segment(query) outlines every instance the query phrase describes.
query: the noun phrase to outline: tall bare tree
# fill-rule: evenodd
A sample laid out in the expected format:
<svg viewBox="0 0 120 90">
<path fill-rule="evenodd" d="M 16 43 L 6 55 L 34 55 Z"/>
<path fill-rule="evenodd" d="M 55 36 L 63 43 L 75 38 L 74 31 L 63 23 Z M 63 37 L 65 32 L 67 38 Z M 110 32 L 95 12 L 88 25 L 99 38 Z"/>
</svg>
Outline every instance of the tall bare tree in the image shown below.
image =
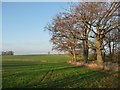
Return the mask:
<svg viewBox="0 0 120 90">
<path fill-rule="evenodd" d="M 119 25 L 118 20 L 117 20 L 119 15 L 118 14 L 118 10 L 120 6 L 120 4 L 118 2 L 114 3 L 113 2 L 109 3 L 106 2 L 102 3 L 98 2 L 98 3 L 93 2 L 95 3 L 88 2 L 90 3 L 83 3 L 82 6 L 84 7 L 84 12 L 86 12 L 80 15 L 87 17 L 86 18 L 86 19 L 81 20 L 84 21 L 84 25 L 86 25 L 86 26 L 89 30 L 93 32 L 95 37 L 94 37 L 96 40 L 96 44 L 95 42 L 96 47 L 97 59 L 98 64 L 102 64 L 103 61 L 102 56 L 102 51 L 103 47 L 102 46 L 103 42 L 103 38 L 105 38 L 105 35 L 110 32 L 110 31 L 115 29 L 119 27 Z M 81 9 L 81 5 L 79 5 L 78 9 L 80 9 L 79 12 Z M 83 11 L 83 10 L 81 11 L 82 13 Z"/>
<path fill-rule="evenodd" d="M 53 49 L 55 49 L 59 51 L 69 52 L 71 55 L 73 59 L 73 61 L 76 61 L 76 53 L 77 49 L 79 49 L 78 43 L 79 43 L 77 38 L 79 34 L 74 27 L 74 23 L 76 22 L 72 16 L 73 15 L 71 15 L 68 13 L 61 13 L 63 14 L 58 14 L 55 19 L 54 19 L 52 24 L 47 26 L 47 28 L 52 34 L 52 36 L 51 40 L 54 46 L 53 45 Z"/>
<path fill-rule="evenodd" d="M 47 27 L 50 32 L 52 32 L 52 36 L 51 41 L 53 42 L 54 46 L 53 48 L 58 50 L 61 51 L 65 51 L 69 52 L 73 56 L 73 60 L 76 61 L 76 54 L 77 50 L 79 50 L 81 46 L 80 44 L 82 44 L 83 48 L 83 53 L 85 62 L 89 61 L 88 60 L 88 54 L 89 48 L 97 49 L 96 50 L 97 58 L 97 62 L 98 64 L 102 64 L 103 63 L 102 52 L 104 50 L 104 46 L 107 44 L 109 45 L 110 51 L 110 55 L 111 53 L 111 42 L 109 38 L 108 42 L 109 40 L 109 43 L 104 44 L 105 39 L 107 38 L 106 35 L 109 35 L 110 37 L 110 32 L 114 30 L 119 28 L 120 25 L 118 21 L 119 15 L 118 11 L 120 8 L 120 3 L 118 2 L 96 2 L 88 2 L 86 3 L 82 2 L 84 3 L 80 3 L 77 5 L 73 6 L 70 12 L 71 13 L 62 13 L 56 16 L 57 17 L 53 20 L 52 24 Z"/>
</svg>

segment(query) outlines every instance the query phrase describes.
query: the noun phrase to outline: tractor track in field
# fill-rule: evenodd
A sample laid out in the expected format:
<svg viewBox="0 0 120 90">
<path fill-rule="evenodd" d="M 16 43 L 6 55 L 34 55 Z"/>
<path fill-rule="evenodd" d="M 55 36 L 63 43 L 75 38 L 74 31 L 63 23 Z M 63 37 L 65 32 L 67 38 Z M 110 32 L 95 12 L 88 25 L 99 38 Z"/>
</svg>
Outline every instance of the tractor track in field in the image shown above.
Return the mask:
<svg viewBox="0 0 120 90">
<path fill-rule="evenodd" d="M 53 67 L 52 67 L 44 74 L 39 83 L 40 83 L 40 87 L 41 86 L 43 81 L 47 78 L 51 77 L 51 74 L 52 76 L 54 69 L 53 71 Z M 31 87 L 35 88 L 39 85 L 35 84 L 37 85 L 35 85 Z M 29 86 L 29 85 L 28 84 L 28 86 Z"/>
<path fill-rule="evenodd" d="M 98 74 L 98 73 L 102 73 L 100 72 L 93 72 L 95 71 L 88 73 L 88 75 L 83 74 L 83 75 L 79 77 L 79 75 L 75 76 L 67 77 L 65 81 L 65 77 L 64 79 L 61 79 L 53 82 L 55 83 L 51 85 L 53 86 L 49 85 L 49 87 L 62 87 L 66 84 L 74 82 L 77 80 L 78 81 L 79 80 L 86 79 Z M 98 75 L 101 76 L 103 74 L 99 75 L 101 74 Z M 51 83 L 53 83 L 52 81 Z M 49 81 L 49 83 L 50 83 L 50 82 Z"/>
<path fill-rule="evenodd" d="M 47 83 L 43 81 L 46 79 L 51 79 L 51 77 L 53 73 L 54 70 L 53 67 L 51 67 L 42 78 L 39 83 L 41 83 L 39 85 L 35 85 L 32 87 L 36 87 L 41 86 L 45 83 Z"/>
<path fill-rule="evenodd" d="M 51 67 L 48 71 L 42 78 L 40 82 L 41 83 L 47 78 L 49 78 L 49 80 L 53 73 L 53 68 Z"/>
</svg>

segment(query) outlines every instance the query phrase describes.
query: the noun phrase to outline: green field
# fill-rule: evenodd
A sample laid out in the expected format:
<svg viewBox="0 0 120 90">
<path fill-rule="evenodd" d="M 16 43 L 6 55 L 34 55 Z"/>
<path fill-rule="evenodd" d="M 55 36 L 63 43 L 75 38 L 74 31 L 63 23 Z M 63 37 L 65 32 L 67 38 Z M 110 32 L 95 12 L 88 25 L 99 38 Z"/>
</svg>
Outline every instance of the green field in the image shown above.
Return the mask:
<svg viewBox="0 0 120 90">
<path fill-rule="evenodd" d="M 118 79 L 119 77 L 113 75 L 118 72 L 116 72 L 100 70 L 96 70 L 90 69 L 83 67 L 77 67 L 66 64 L 65 62 L 68 61 L 68 56 L 66 55 L 17 55 L 13 56 L 3 56 L 2 59 L 2 87 L 5 88 L 97 88 L 106 87 L 114 88 L 118 87 Z"/>
</svg>

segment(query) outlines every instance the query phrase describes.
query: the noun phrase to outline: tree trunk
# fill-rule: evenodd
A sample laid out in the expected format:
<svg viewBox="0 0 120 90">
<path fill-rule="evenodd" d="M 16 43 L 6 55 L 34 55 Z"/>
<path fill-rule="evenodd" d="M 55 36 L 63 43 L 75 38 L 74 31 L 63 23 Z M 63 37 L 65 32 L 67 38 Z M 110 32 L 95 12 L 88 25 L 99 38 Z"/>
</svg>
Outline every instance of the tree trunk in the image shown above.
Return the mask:
<svg viewBox="0 0 120 90">
<path fill-rule="evenodd" d="M 86 43 L 86 64 L 88 61 L 88 55 L 89 51 L 88 44 L 88 38 L 87 36 Z"/>
<path fill-rule="evenodd" d="M 83 45 L 83 51 L 84 63 L 86 62 L 85 53 L 85 41 L 84 40 L 82 41 Z"/>
<path fill-rule="evenodd" d="M 102 55 L 101 44 L 102 46 L 101 41 L 97 36 L 96 44 L 96 48 L 97 58 L 97 62 L 100 66 L 103 62 Z"/>
<path fill-rule="evenodd" d="M 109 58 L 112 62 L 113 55 L 112 57 L 111 45 L 111 42 L 110 40 L 108 44 L 109 50 Z"/>
<path fill-rule="evenodd" d="M 111 48 L 111 42 L 109 42 L 109 55 L 113 54 L 112 53 Z"/>
<path fill-rule="evenodd" d="M 109 52 L 110 58 L 112 53 L 111 48 L 111 40 L 110 31 L 109 34 L 109 41 L 108 45 L 109 49 Z"/>
<path fill-rule="evenodd" d="M 106 52 L 105 54 L 105 50 L 104 48 L 103 55 L 103 62 L 105 62 Z"/>
<path fill-rule="evenodd" d="M 73 50 L 73 59 L 76 63 L 76 56 L 75 47 Z"/>
<path fill-rule="evenodd" d="M 112 53 L 114 56 L 114 49 L 115 45 L 114 44 L 114 40 L 113 43 Z"/>
<path fill-rule="evenodd" d="M 70 51 L 70 57 L 72 63 L 73 61 L 73 52 Z"/>
<path fill-rule="evenodd" d="M 87 63 L 88 59 L 88 48 L 85 42 L 87 42 L 83 40 L 83 53 L 84 59 L 84 63 Z"/>
</svg>

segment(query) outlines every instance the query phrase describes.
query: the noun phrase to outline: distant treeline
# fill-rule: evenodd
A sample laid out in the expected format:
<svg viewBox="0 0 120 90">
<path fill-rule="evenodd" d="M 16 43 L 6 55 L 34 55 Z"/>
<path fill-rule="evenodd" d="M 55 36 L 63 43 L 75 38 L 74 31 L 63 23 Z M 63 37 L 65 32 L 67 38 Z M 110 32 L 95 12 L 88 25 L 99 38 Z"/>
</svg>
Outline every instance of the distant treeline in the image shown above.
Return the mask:
<svg viewBox="0 0 120 90">
<path fill-rule="evenodd" d="M 2 51 L 2 54 L 0 55 L 14 55 L 14 52 L 12 51 Z"/>
</svg>

